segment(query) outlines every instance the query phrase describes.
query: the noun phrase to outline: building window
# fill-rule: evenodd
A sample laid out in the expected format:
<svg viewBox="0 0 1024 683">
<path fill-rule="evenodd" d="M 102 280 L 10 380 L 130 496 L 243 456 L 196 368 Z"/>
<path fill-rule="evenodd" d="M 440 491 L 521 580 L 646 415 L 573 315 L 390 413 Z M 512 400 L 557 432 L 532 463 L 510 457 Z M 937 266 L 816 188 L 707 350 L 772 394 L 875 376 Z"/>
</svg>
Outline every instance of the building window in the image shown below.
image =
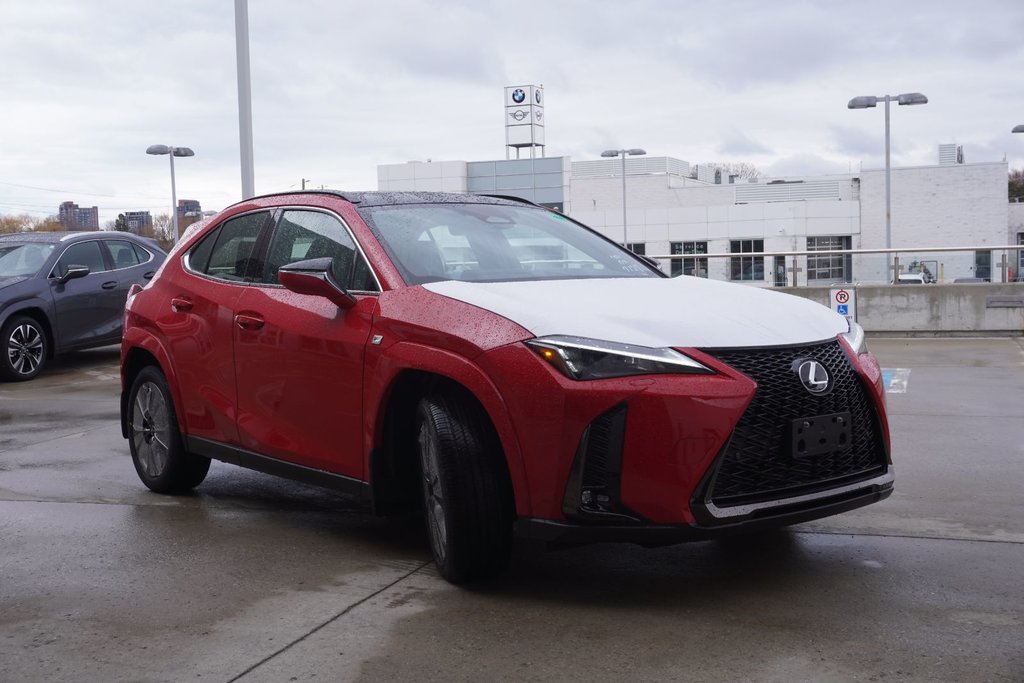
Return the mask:
<svg viewBox="0 0 1024 683">
<path fill-rule="evenodd" d="M 975 251 L 975 277 L 980 278 L 986 281 L 991 281 L 991 252 L 987 251 Z"/>
<path fill-rule="evenodd" d="M 831 254 L 827 255 L 807 257 L 807 278 L 809 283 L 844 282 L 852 282 L 852 256 L 848 254 Z M 851 250 L 851 236 L 822 236 L 820 237 L 807 237 L 807 251 L 824 251 Z"/>
<path fill-rule="evenodd" d="M 760 256 L 742 256 L 730 258 L 730 279 L 736 281 L 764 281 L 764 258 Z M 730 253 L 739 254 L 750 254 L 764 251 L 764 239 L 730 241 Z"/>
<path fill-rule="evenodd" d="M 645 255 L 646 248 L 645 250 L 646 243 L 627 243 L 626 245 L 627 249 L 638 255 Z"/>
<path fill-rule="evenodd" d="M 1024 282 L 1024 249 L 1017 250 L 1017 268 L 1014 277 L 1014 281 Z M 1017 244 L 1024 246 L 1024 232 L 1019 232 L 1017 235 Z"/>
<path fill-rule="evenodd" d="M 687 275 L 708 278 L 708 259 L 694 256 L 687 258 L 672 258 L 670 264 L 670 276 L 675 277 L 681 275 Z M 707 254 L 708 245 L 707 241 L 691 241 L 687 242 L 670 242 L 672 255 L 686 255 Z"/>
</svg>

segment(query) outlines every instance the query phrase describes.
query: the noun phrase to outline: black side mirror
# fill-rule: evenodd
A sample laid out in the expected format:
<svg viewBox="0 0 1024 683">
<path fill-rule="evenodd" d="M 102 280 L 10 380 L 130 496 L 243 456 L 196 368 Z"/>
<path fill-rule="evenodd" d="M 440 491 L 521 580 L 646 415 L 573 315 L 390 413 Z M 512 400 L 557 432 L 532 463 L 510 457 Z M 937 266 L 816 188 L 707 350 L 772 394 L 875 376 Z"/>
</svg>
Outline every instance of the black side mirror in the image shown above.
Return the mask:
<svg viewBox="0 0 1024 683">
<path fill-rule="evenodd" d="M 325 257 L 295 262 L 281 267 L 278 271 L 278 280 L 287 289 L 297 293 L 324 297 L 336 304 L 339 308 L 348 309 L 356 305 L 356 300 L 334 277 L 331 272 L 332 258 Z"/>
<path fill-rule="evenodd" d="M 57 278 L 57 283 L 64 284 L 70 280 L 84 277 L 91 273 L 88 266 L 70 264 L 64 273 Z"/>
</svg>

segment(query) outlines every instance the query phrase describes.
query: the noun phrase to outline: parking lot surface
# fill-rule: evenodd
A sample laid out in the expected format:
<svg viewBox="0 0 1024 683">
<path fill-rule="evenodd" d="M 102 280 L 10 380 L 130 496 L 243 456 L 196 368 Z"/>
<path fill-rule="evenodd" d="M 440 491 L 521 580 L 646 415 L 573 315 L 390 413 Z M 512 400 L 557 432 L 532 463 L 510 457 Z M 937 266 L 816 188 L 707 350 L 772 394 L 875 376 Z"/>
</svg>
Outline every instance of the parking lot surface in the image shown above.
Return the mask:
<svg viewBox="0 0 1024 683">
<path fill-rule="evenodd" d="M 150 493 L 138 482 L 118 426 L 117 348 L 104 348 L 64 358 L 34 382 L 0 385 L 0 681 L 530 680 L 535 681 L 1024 681 L 1024 340 L 1003 339 L 870 339 L 869 344 L 901 388 L 888 396 L 897 478 L 894 496 L 872 507 L 761 536 L 649 549 L 626 545 L 602 545 L 554 552 L 518 547 L 511 571 L 496 580 L 467 588 L 452 587 L 435 574 L 419 522 L 375 519 L 345 497 L 217 463 L 193 496 L 169 497 Z"/>
</svg>

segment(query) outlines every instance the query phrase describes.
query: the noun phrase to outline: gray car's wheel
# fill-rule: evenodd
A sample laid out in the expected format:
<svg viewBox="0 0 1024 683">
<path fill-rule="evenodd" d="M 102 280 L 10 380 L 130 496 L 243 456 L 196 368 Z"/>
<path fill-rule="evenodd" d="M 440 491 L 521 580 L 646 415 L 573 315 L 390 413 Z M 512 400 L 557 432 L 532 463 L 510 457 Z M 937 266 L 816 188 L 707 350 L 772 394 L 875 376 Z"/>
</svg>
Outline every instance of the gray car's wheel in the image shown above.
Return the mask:
<svg viewBox="0 0 1024 683">
<path fill-rule="evenodd" d="M 47 338 L 42 326 L 33 318 L 26 316 L 14 316 L 5 324 L 0 332 L 0 339 L 3 347 L 0 359 L 0 378 L 11 381 L 22 381 L 29 380 L 37 376 L 46 364 L 47 356 Z"/>
<path fill-rule="evenodd" d="M 434 560 L 442 576 L 454 584 L 495 575 L 508 565 L 512 542 L 513 502 L 504 458 L 484 414 L 470 401 L 452 394 L 440 393 L 421 400 L 417 412 L 417 445 L 422 473 L 426 523 Z"/>
<path fill-rule="evenodd" d="M 146 367 L 138 374 L 131 387 L 128 406 L 128 429 L 130 450 L 135 468 L 142 482 L 151 490 L 161 493 L 170 493 L 187 491 L 199 485 L 205 478 L 210 466 L 210 459 L 188 453 L 184 447 L 167 383 L 162 373 L 156 367 Z"/>
</svg>

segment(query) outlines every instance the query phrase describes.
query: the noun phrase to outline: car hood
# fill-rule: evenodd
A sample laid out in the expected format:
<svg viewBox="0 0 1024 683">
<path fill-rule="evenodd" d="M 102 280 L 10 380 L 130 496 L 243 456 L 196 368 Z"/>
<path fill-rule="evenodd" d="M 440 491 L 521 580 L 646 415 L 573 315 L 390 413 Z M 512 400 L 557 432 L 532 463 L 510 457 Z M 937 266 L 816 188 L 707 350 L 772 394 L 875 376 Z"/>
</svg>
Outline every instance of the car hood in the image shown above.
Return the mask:
<svg viewBox="0 0 1024 683">
<path fill-rule="evenodd" d="M 536 336 L 571 335 L 650 347 L 681 347 L 714 348 L 805 344 L 830 339 L 849 330 L 846 319 L 820 304 L 802 298 L 765 289 L 686 276 L 669 279 L 586 279 L 492 283 L 448 281 L 422 285 L 429 291 L 470 304 L 502 316 L 522 326 Z"/>
<path fill-rule="evenodd" d="M 0 276 L 0 289 L 22 282 L 28 279 L 28 276 Z"/>
</svg>

